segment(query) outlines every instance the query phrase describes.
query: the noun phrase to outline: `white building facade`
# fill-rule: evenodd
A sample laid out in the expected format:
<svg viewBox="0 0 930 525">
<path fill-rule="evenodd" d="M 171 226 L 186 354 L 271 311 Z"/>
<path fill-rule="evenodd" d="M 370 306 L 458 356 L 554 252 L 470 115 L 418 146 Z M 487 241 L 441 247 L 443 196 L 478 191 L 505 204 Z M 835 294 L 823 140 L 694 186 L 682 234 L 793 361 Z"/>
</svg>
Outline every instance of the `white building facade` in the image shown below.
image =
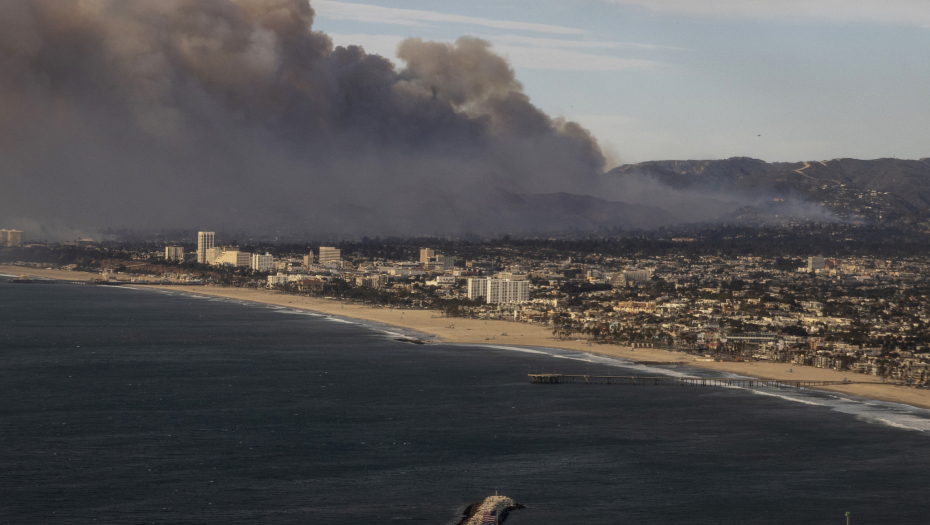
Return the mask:
<svg viewBox="0 0 930 525">
<path fill-rule="evenodd" d="M 266 272 L 274 270 L 274 260 L 272 255 L 268 253 L 263 255 L 259 254 L 252 254 L 250 262 L 251 270 Z"/>
<path fill-rule="evenodd" d="M 175 261 L 184 262 L 184 248 L 176 246 L 170 246 L 165 248 L 165 259 L 171 261 Z"/>
<path fill-rule="evenodd" d="M 529 281 L 523 280 L 496 279 L 480 278 L 472 278 L 468 280 L 468 298 L 473 300 L 482 297 L 486 298 L 487 304 L 509 304 L 520 303 L 529 301 Z"/>
<path fill-rule="evenodd" d="M 228 250 L 221 253 L 213 262 L 213 264 L 223 266 L 249 267 L 251 262 L 251 254 L 239 251 L 238 249 L 235 250 Z"/>
<path fill-rule="evenodd" d="M 23 246 L 24 242 L 24 232 L 19 230 L 0 230 L 0 246 L 7 246 L 16 247 Z"/>
<path fill-rule="evenodd" d="M 198 239 L 197 262 L 201 264 L 211 264 L 217 255 L 215 251 L 215 232 L 210 232 L 200 231 L 198 234 Z"/>
<path fill-rule="evenodd" d="M 324 265 L 330 263 L 341 263 L 341 250 L 334 247 L 322 247 L 322 245 L 319 249 L 319 255 L 318 260 L 319 264 Z"/>
</svg>

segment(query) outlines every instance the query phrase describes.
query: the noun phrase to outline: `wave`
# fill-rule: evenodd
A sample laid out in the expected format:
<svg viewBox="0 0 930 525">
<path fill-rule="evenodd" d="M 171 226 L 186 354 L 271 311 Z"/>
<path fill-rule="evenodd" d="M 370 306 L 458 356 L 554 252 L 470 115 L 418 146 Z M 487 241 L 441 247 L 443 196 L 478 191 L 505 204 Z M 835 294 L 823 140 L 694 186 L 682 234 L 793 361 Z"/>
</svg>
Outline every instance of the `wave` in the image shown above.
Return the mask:
<svg viewBox="0 0 930 525">
<path fill-rule="evenodd" d="M 930 434 L 930 410 L 903 404 L 868 399 L 846 394 L 805 388 L 749 387 L 730 385 L 721 388 L 745 391 L 752 394 L 776 398 L 786 402 L 796 403 L 813 407 L 820 407 L 851 416 L 860 421 L 870 424 L 879 424 L 893 428 Z M 551 357 L 614 367 L 643 374 L 671 377 L 742 378 L 748 378 L 739 374 L 688 367 L 685 362 L 686 371 L 674 370 L 652 365 L 641 365 L 625 358 L 599 355 L 547 347 L 516 347 L 504 345 L 482 345 L 483 347 L 525 353 L 542 354 Z"/>
</svg>

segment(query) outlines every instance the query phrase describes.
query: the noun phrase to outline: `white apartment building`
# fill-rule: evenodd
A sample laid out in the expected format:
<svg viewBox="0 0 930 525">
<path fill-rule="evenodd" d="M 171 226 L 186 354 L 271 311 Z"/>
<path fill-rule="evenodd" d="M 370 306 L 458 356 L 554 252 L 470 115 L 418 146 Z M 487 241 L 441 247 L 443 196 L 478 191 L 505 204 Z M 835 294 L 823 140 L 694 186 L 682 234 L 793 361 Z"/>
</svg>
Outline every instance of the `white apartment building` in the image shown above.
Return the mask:
<svg viewBox="0 0 930 525">
<path fill-rule="evenodd" d="M 17 230 L 0 230 L 0 246 L 9 246 L 16 247 L 24 245 L 24 235 L 23 231 Z"/>
<path fill-rule="evenodd" d="M 529 281 L 525 280 L 491 279 L 485 278 L 472 278 L 468 280 L 468 299 L 476 299 L 480 297 L 485 297 L 488 304 L 509 304 L 525 302 L 529 301 Z"/>
<path fill-rule="evenodd" d="M 270 288 L 276 285 L 287 284 L 289 275 L 279 273 L 275 275 L 269 275 L 267 279 L 268 283 L 267 286 Z"/>
<path fill-rule="evenodd" d="M 211 264 L 217 256 L 215 249 L 215 232 L 211 232 L 199 231 L 198 237 L 197 262 L 201 264 Z"/>
<path fill-rule="evenodd" d="M 517 281 L 498 279 L 489 279 L 488 288 L 488 304 L 508 304 L 525 302 L 529 301 L 529 281 L 523 280 Z"/>
<path fill-rule="evenodd" d="M 171 261 L 177 261 L 184 262 L 184 248 L 177 246 L 170 246 L 165 248 L 165 259 Z"/>
<path fill-rule="evenodd" d="M 238 247 L 233 249 L 224 250 L 212 263 L 219 266 L 224 266 L 249 267 L 251 263 L 251 254 L 239 251 Z"/>
<path fill-rule="evenodd" d="M 468 299 L 473 300 L 483 297 L 487 298 L 488 292 L 488 278 L 469 278 L 467 281 L 467 295 Z"/>
<path fill-rule="evenodd" d="M 257 254 L 252 254 L 250 264 L 252 270 L 265 272 L 274 270 L 274 263 L 273 256 L 267 252 L 265 255 Z"/>
<path fill-rule="evenodd" d="M 269 275 L 267 279 L 267 287 L 271 288 L 277 285 L 304 281 L 310 278 L 306 275 L 302 274 L 290 274 L 290 275 L 278 272 L 276 275 Z"/>
<path fill-rule="evenodd" d="M 322 245 L 319 249 L 319 264 L 324 265 L 330 263 L 337 263 L 341 262 L 341 250 L 333 247 L 322 247 Z"/>
</svg>

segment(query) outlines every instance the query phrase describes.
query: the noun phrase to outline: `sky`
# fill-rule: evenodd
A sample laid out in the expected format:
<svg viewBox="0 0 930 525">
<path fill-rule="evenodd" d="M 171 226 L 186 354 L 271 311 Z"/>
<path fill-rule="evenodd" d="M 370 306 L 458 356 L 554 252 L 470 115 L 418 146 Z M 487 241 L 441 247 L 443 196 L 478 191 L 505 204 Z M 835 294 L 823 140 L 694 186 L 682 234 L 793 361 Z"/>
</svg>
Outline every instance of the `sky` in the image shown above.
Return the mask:
<svg viewBox="0 0 930 525">
<path fill-rule="evenodd" d="M 531 102 L 548 114 L 576 121 L 593 133 L 611 165 L 673 159 L 711 159 L 744 156 L 771 161 L 826 160 L 836 158 L 921 158 L 930 156 L 930 7 L 925 0 L 477 0 L 462 2 L 438 0 L 366 0 L 362 3 L 327 0 L 311 0 L 316 16 L 313 28 L 331 35 L 336 45 L 360 45 L 403 66 L 396 56 L 397 43 L 408 37 L 450 42 L 465 34 L 491 41 L 494 50 L 508 59 Z"/>
<path fill-rule="evenodd" d="M 925 0 L 688 0 L 474 0 L 466 2 L 411 0 L 366 0 L 368 4 L 331 0 L 2 0 L 0 14 L 0 227 L 24 229 L 49 239 L 102 228 L 226 228 L 265 234 L 287 226 L 289 235 L 412 235 L 454 232 L 531 232 L 650 227 L 724 217 L 722 203 L 746 203 L 765 196 L 734 194 L 734 188 L 715 188 L 713 194 L 680 194 L 640 177 L 604 175 L 617 165 L 647 161 L 752 157 L 769 161 L 814 161 L 838 158 L 927 158 L 930 11 Z"/>
</svg>

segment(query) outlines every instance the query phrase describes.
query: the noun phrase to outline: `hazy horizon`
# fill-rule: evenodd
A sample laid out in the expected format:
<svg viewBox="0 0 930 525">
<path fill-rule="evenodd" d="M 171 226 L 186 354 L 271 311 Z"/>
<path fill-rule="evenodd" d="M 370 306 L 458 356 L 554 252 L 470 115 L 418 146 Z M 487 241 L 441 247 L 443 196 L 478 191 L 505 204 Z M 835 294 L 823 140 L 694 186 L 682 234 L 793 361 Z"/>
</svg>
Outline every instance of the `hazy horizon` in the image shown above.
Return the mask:
<svg viewBox="0 0 930 525">
<path fill-rule="evenodd" d="M 165 228 L 265 231 L 284 229 L 344 235 L 435 235 L 470 232 L 533 232 L 652 227 L 716 219 L 740 206 L 755 204 L 780 193 L 749 194 L 724 187 L 682 193 L 645 180 L 619 183 L 602 175 L 624 160 L 686 160 L 690 152 L 730 151 L 735 156 L 767 159 L 773 155 L 733 139 L 730 149 L 644 148 L 633 143 L 619 148 L 604 122 L 628 118 L 610 112 L 618 103 L 657 115 L 703 95 L 712 108 L 724 91 L 666 93 L 664 100 L 628 90 L 698 73 L 648 55 L 681 56 L 698 53 L 679 39 L 690 32 L 709 38 L 707 24 L 721 13 L 671 2 L 651 6 L 633 1 L 587 1 L 574 10 L 545 2 L 532 10 L 518 0 L 494 7 L 480 2 L 468 7 L 406 1 L 386 6 L 319 0 L 208 0 L 61 2 L 50 0 L 11 0 L 0 7 L 0 169 L 5 187 L 0 194 L 0 226 L 63 239 L 108 228 L 150 230 Z M 737 10 L 720 23 L 729 32 L 734 24 L 796 24 L 764 9 L 760 12 Z M 679 113 L 674 121 L 687 128 L 703 122 L 708 128 L 688 131 L 696 144 L 713 136 L 714 123 L 695 114 Z M 688 19 L 679 36 L 668 26 L 647 42 L 631 24 L 646 28 Z M 867 24 L 865 17 L 834 21 L 814 9 L 804 25 Z M 630 39 L 603 40 L 604 20 L 622 21 Z M 881 27 L 912 28 L 904 17 L 876 20 Z M 661 146 L 668 139 L 643 131 L 637 139 Z M 796 209 L 830 220 L 798 196 Z M 594 117 L 579 112 L 595 103 L 604 109 Z M 683 156 L 638 158 L 645 150 Z M 719 70 L 718 80 L 731 79 L 734 69 Z M 752 130 L 753 140 L 771 140 L 769 135 Z M 610 87 L 622 77 L 626 90 Z"/>
</svg>

